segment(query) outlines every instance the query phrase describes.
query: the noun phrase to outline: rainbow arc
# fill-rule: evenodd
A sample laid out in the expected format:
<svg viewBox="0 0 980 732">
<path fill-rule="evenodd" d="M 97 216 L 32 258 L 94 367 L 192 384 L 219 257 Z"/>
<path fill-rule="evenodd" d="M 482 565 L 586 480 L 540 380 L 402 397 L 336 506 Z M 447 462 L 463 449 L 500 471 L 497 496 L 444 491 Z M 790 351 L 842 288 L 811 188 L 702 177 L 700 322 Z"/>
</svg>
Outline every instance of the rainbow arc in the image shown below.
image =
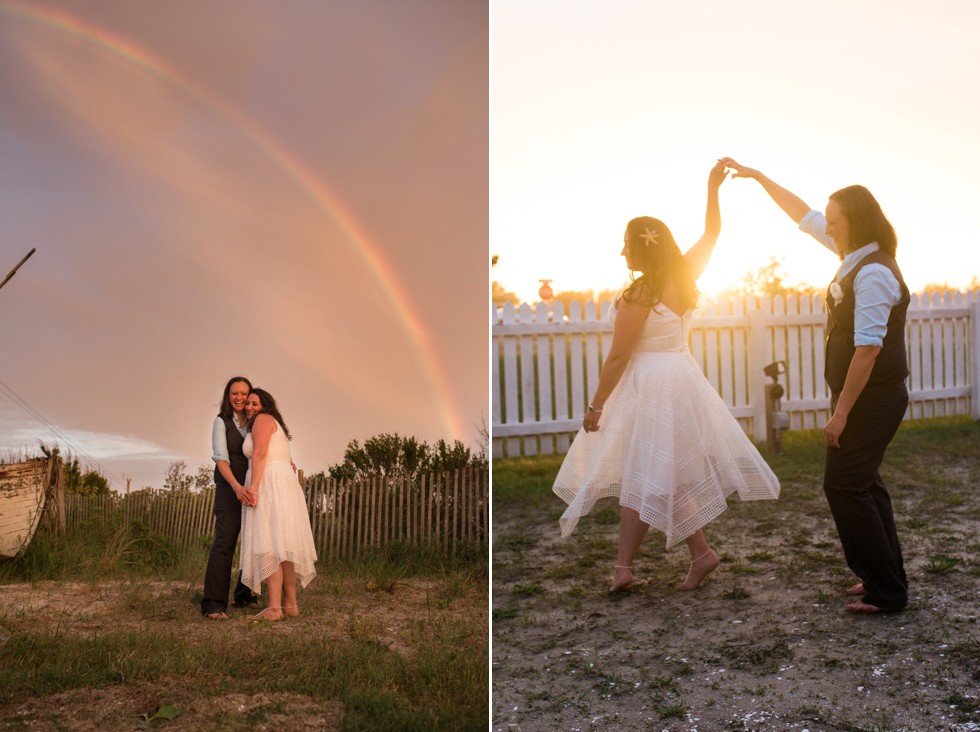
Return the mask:
<svg viewBox="0 0 980 732">
<path fill-rule="evenodd" d="M 320 210 L 331 218 L 345 236 L 374 277 L 391 308 L 393 316 L 404 330 L 413 346 L 429 385 L 436 398 L 437 409 L 443 426 L 453 438 L 464 440 L 467 432 L 451 398 L 448 378 L 437 356 L 433 337 L 418 314 L 404 286 L 395 275 L 391 266 L 337 194 L 313 171 L 306 166 L 273 136 L 242 114 L 239 110 L 130 41 L 59 9 L 43 8 L 18 0 L 0 0 L 0 11 L 21 19 L 44 26 L 100 49 L 113 59 L 136 66 L 153 76 L 175 87 L 228 120 L 305 192 Z"/>
</svg>

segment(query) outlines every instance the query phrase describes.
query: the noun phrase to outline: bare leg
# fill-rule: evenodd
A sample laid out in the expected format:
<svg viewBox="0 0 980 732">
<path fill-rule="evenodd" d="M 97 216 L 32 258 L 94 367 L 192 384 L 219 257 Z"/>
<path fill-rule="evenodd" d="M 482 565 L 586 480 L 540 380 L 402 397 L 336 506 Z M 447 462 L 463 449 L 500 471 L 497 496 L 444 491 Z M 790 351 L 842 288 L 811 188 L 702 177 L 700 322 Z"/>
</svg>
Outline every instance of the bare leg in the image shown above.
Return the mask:
<svg viewBox="0 0 980 732">
<path fill-rule="evenodd" d="M 702 530 L 700 529 L 685 540 L 692 559 L 691 565 L 685 581 L 676 587 L 680 590 L 694 590 L 719 564 L 719 560 L 710 547 Z"/>
<path fill-rule="evenodd" d="M 283 581 L 282 586 L 283 599 L 282 602 L 282 609 L 284 614 L 289 617 L 297 617 L 299 614 L 296 592 L 296 576 L 294 564 L 287 561 L 281 563 Z"/>
<path fill-rule="evenodd" d="M 280 564 L 274 573 L 265 579 L 268 593 L 268 603 L 266 609 L 254 616 L 255 618 L 272 621 L 276 621 L 281 620 L 283 615 L 281 607 L 282 603 L 283 571 L 282 563 Z"/>
<path fill-rule="evenodd" d="M 615 592 L 625 589 L 633 583 L 632 564 L 639 547 L 650 526 L 642 521 L 637 511 L 626 507 L 621 507 L 619 540 L 618 547 L 617 559 L 614 571 L 614 577 L 610 592 Z"/>
</svg>

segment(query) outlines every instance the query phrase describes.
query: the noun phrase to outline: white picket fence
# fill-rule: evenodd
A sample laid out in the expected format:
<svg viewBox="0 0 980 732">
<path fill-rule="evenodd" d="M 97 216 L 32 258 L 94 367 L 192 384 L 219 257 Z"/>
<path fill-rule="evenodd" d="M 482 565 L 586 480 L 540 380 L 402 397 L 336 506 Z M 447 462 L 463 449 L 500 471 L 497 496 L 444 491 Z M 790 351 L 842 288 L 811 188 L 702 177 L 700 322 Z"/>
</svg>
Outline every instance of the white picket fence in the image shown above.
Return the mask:
<svg viewBox="0 0 980 732">
<path fill-rule="evenodd" d="M 611 342 L 611 329 L 607 322 L 608 302 L 573 303 L 567 314 L 558 302 L 551 304 L 491 306 L 492 342 L 492 457 L 564 453 L 577 432 Z M 766 439 L 764 366 L 775 361 L 785 361 L 787 370 L 779 379 L 785 390 L 781 408 L 790 415 L 790 430 L 821 427 L 829 417 L 830 396 L 823 377 L 826 312 L 822 296 L 727 300 L 699 309 L 692 320 L 690 349 L 705 374 L 749 436 L 762 443 Z M 907 318 L 910 405 L 907 418 L 968 414 L 980 418 L 980 291 L 913 295 Z"/>
</svg>

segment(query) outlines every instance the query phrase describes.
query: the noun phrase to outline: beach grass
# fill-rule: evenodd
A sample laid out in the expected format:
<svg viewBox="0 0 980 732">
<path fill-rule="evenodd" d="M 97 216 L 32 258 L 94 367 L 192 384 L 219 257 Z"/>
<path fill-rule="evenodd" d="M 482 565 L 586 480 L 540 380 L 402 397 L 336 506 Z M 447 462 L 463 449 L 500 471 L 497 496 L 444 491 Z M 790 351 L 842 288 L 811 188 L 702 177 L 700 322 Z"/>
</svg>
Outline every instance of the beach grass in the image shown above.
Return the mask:
<svg viewBox="0 0 980 732">
<path fill-rule="evenodd" d="M 93 524 L 71 528 L 60 538 L 41 531 L 21 558 L 0 563 L 0 728 L 138 728 L 147 725 L 185 728 L 254 729 L 259 722 L 284 729 L 401 730 L 485 730 L 489 700 L 488 582 L 486 549 L 462 544 L 452 557 L 435 548 L 396 544 L 369 550 L 350 562 L 318 562 L 318 577 L 299 594 L 302 616 L 279 623 L 250 621 L 252 611 L 230 610 L 228 622 L 203 620 L 198 609 L 209 542 L 184 548 L 148 534 L 138 525 Z"/>
</svg>

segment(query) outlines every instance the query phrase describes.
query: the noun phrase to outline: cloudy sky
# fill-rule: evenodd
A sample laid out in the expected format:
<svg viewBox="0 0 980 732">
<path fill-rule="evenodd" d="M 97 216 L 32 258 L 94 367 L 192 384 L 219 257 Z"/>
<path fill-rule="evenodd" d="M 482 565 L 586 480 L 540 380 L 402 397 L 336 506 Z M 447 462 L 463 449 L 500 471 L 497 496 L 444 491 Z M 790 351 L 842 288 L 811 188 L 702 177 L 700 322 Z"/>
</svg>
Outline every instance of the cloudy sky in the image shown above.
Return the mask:
<svg viewBox="0 0 980 732">
<path fill-rule="evenodd" d="M 770 0 L 668 2 L 573 0 L 557 7 L 552 0 L 493 0 L 491 250 L 500 257 L 493 277 L 526 299 L 536 298 L 540 278 L 551 278 L 556 290 L 617 288 L 628 276 L 620 253 L 626 221 L 644 213 L 665 220 L 682 247 L 691 246 L 703 231 L 706 177 L 716 159 L 727 155 L 764 172 L 821 211 L 830 193 L 852 183 L 865 184 L 877 198 L 898 233 L 898 261 L 911 288 L 937 283 L 966 288 L 980 273 L 980 181 L 979 93 L 980 59 L 980 4 L 964 0 L 941 0 L 925 5 L 913 0 L 833 0 L 808 4 Z M 832 255 L 800 232 L 753 181 L 732 180 L 721 188 L 723 228 L 713 261 L 698 285 L 708 294 L 767 264 L 770 256 L 782 257 L 788 281 L 825 285 L 839 264 Z"/>
<path fill-rule="evenodd" d="M 488 241 L 488 12 L 483 4 L 442 0 L 336 2 L 215 0 L 98 1 L 0 0 L 0 278 L 34 246 L 38 251 L 0 292 L 0 458 L 43 442 L 58 442 L 105 470 L 114 485 L 161 485 L 168 462 L 184 459 L 192 470 L 210 461 L 210 427 L 226 378 L 243 373 L 276 396 L 294 438 L 293 451 L 299 467 L 314 473 L 339 460 L 348 441 L 387 432 L 475 445 L 488 400 L 486 284 Z"/>
</svg>

